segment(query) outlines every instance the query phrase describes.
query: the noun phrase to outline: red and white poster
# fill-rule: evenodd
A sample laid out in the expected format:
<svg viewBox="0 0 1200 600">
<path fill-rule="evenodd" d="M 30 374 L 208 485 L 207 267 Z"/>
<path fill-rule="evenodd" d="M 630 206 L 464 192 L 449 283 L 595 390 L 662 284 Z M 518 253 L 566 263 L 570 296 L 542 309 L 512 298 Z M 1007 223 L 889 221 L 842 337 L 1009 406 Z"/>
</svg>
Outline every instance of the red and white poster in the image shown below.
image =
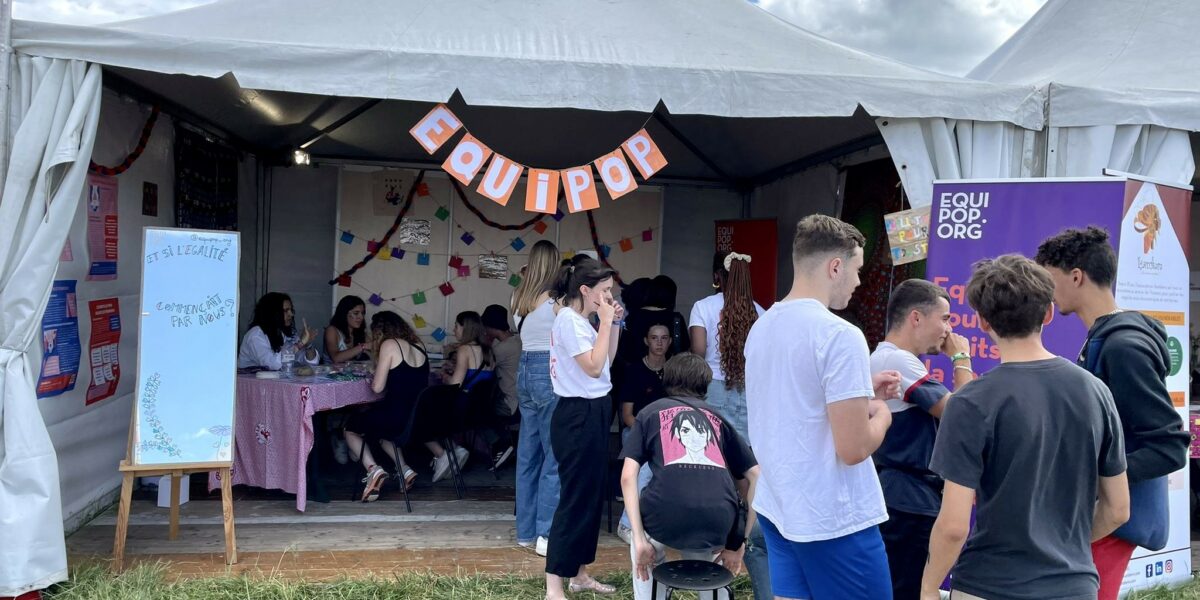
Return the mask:
<svg viewBox="0 0 1200 600">
<path fill-rule="evenodd" d="M 92 174 L 88 176 L 86 205 L 87 219 L 87 240 L 89 267 L 87 280 L 94 281 L 116 280 L 117 276 L 118 244 L 117 178 Z"/>
<path fill-rule="evenodd" d="M 109 397 L 115 393 L 120 377 L 120 371 L 118 358 L 121 326 L 118 298 L 89 301 L 89 310 L 91 322 L 91 336 L 89 346 L 89 353 L 92 381 L 87 390 L 85 403 L 89 405 Z"/>
<path fill-rule="evenodd" d="M 751 256 L 750 268 L 754 300 L 765 309 L 770 307 L 776 299 L 778 244 L 777 220 L 773 219 L 716 220 L 716 252 L 731 251 Z"/>
</svg>

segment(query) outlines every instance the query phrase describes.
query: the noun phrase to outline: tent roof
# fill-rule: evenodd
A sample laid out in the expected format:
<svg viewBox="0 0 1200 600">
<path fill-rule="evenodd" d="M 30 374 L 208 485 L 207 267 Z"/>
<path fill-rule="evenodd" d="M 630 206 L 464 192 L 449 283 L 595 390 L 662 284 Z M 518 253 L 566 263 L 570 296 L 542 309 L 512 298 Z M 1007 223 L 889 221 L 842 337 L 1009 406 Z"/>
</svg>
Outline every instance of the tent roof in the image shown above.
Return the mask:
<svg viewBox="0 0 1200 600">
<path fill-rule="evenodd" d="M 1193 0 L 1049 0 L 1020 30 L 970 72 L 968 77 L 1000 83 L 1043 85 L 1051 82 L 1050 125 L 1063 127 L 1122 124 L 1154 124 L 1185 130 L 1200 130 L 1200 44 L 1196 44 L 1196 32 L 1200 27 L 1200 3 Z"/>
<path fill-rule="evenodd" d="M 543 0 L 466 0 L 454 3 L 419 0 L 357 0 L 351 3 L 322 0 L 223 0 L 174 13 L 94 27 L 15 21 L 14 48 L 28 55 L 80 59 L 149 72 L 220 77 L 230 72 L 242 88 L 332 96 L 443 102 L 458 90 L 467 105 L 649 112 L 661 101 L 671 113 L 728 117 L 850 117 L 860 105 L 872 116 L 941 117 L 1011 122 L 1039 130 L 1042 124 L 1042 96 L 1033 86 L 988 84 L 930 72 L 845 47 L 784 22 L 745 0 L 609 0 L 586 2 Z"/>
</svg>

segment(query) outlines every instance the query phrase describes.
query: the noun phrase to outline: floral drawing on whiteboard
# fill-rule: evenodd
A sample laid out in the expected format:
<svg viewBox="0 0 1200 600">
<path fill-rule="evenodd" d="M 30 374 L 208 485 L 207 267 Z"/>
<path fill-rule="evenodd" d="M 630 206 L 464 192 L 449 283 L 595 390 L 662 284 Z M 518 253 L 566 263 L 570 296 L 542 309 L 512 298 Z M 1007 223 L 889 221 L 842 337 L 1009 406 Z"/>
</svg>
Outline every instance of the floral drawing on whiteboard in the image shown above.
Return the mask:
<svg viewBox="0 0 1200 600">
<path fill-rule="evenodd" d="M 230 458 L 230 447 L 231 441 L 229 438 L 233 427 L 226 425 L 215 425 L 208 428 L 207 432 L 218 437 L 217 441 L 211 446 L 218 450 L 218 460 L 226 460 Z"/>
<path fill-rule="evenodd" d="M 156 372 L 148 378 L 141 397 L 142 411 L 145 416 L 145 420 L 150 429 L 151 436 L 147 440 L 143 433 L 140 446 L 143 451 L 157 450 L 171 457 L 179 457 L 183 454 L 171 437 L 166 431 L 157 414 L 156 406 L 161 379 L 160 374 Z"/>
</svg>

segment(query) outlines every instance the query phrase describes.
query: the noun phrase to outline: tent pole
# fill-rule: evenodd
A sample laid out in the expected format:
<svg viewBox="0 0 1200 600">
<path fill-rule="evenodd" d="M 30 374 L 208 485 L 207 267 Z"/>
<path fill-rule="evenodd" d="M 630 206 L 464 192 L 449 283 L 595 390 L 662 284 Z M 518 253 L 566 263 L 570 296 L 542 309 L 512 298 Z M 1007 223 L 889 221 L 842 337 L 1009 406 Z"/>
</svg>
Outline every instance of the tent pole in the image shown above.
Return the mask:
<svg viewBox="0 0 1200 600">
<path fill-rule="evenodd" d="M 0 158 L 0 190 L 4 189 L 9 161 L 10 150 L 9 133 L 9 123 L 11 107 L 11 77 L 13 56 L 12 45 L 12 0 L 0 0 L 0 96 Z"/>
</svg>

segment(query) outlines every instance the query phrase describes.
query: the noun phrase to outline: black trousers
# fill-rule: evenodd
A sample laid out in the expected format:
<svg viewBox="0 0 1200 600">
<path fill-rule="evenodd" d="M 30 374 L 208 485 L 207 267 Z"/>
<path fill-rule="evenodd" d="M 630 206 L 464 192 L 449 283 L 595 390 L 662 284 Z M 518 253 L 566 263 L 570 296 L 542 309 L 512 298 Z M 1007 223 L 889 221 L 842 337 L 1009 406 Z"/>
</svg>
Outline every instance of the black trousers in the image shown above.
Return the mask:
<svg viewBox="0 0 1200 600">
<path fill-rule="evenodd" d="M 605 491 L 604 487 L 608 456 L 608 439 L 612 413 L 610 397 L 590 399 L 574 397 L 564 397 L 560 399 L 551 419 L 551 443 L 558 465 L 560 484 L 560 498 L 550 529 L 545 572 L 562 577 L 575 577 L 581 567 L 595 561 L 601 514 Z"/>
<path fill-rule="evenodd" d="M 936 517 L 904 512 L 889 508 L 889 520 L 879 525 L 888 558 L 892 582 L 894 600 L 919 600 L 923 572 L 927 561 L 930 536 Z"/>
</svg>

